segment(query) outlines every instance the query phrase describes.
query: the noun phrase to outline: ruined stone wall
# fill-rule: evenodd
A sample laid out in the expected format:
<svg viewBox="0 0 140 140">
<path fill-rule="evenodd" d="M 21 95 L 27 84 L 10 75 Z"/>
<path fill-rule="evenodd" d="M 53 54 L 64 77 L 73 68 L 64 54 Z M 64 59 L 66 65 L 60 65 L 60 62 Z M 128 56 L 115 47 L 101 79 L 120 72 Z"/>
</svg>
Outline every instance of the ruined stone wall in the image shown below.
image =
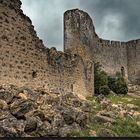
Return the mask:
<svg viewBox="0 0 140 140">
<path fill-rule="evenodd" d="M 64 13 L 64 37 L 65 51 L 70 51 L 74 53 L 78 54 L 85 60 L 90 60 L 95 62 L 99 62 L 102 64 L 103 70 L 105 70 L 109 75 L 114 76 L 117 72 L 121 72 L 126 79 L 133 83 L 136 82 L 137 84 L 140 78 L 140 47 L 139 40 L 135 41 L 127 42 L 112 41 L 106 40 L 99 38 L 95 31 L 94 24 L 93 26 L 92 20 L 88 14 L 80 10 L 76 9 L 72 10 L 70 10 Z"/>
<path fill-rule="evenodd" d="M 92 23 L 92 21 L 88 14 L 82 11 L 77 10 L 79 9 L 73 9 L 75 10 L 70 10 L 66 12 L 65 11 L 64 18 L 64 51 L 73 54 L 77 54 L 82 57 L 85 69 L 86 80 L 85 78 L 86 87 L 89 93 L 93 94 L 94 92 L 94 64 L 93 62 L 91 49 L 94 44 L 94 42 L 93 38 L 96 36 L 97 36 L 94 31 L 94 27 Z"/>
<path fill-rule="evenodd" d="M 140 40 L 135 40 L 127 42 L 127 46 L 128 62 L 128 72 L 129 78 L 131 81 L 132 82 L 136 84 L 140 84 Z"/>
<path fill-rule="evenodd" d="M 85 80 L 86 76 L 84 67 L 82 59 L 76 56 L 72 56 L 65 53 L 57 52 L 54 48 L 50 49 L 46 48 L 41 41 L 37 36 L 31 21 L 28 17 L 24 15 L 22 10 L 20 9 L 21 5 L 20 0 L 0 0 L 0 33 L 1 31 L 0 38 L 0 67 L 1 65 L 0 74 L 0 84 L 11 84 L 19 86 L 26 86 L 34 88 L 43 88 L 47 91 L 58 92 L 72 92 L 76 93 L 80 95 L 87 96 L 91 93 L 87 92 Z"/>
<path fill-rule="evenodd" d="M 74 53 L 80 55 L 83 59 L 84 57 L 84 61 L 93 59 L 92 58 L 92 51 L 91 53 L 92 48 L 95 44 L 94 39 L 97 35 L 95 34 L 95 30 L 93 25 L 92 20 L 89 16 L 88 14 L 83 11 L 76 9 L 72 10 L 70 10 L 65 12 L 64 15 L 64 50 L 69 52 Z"/>
<path fill-rule="evenodd" d="M 128 73 L 127 69 L 128 71 L 127 62 L 127 54 L 126 43 L 117 41 L 112 41 L 100 39 L 99 38 L 96 46 L 93 46 L 93 47 L 92 51 L 93 49 L 94 58 L 95 62 L 100 62 L 102 64 L 103 70 L 105 70 L 108 74 L 113 76 L 114 74 L 115 76 L 116 72 L 121 72 L 122 67 L 123 68 L 125 73 L 124 77 L 128 78 Z"/>
<path fill-rule="evenodd" d="M 33 80 L 32 76 L 32 72 L 38 70 L 38 77 L 39 77 L 43 76 L 39 73 L 45 69 L 41 67 L 46 63 L 47 65 L 47 56 L 43 48 L 44 47 L 41 40 L 37 37 L 33 27 L 29 18 L 25 16 L 20 8 L 21 4 L 19 0 L 11 1 L 13 0 L 1 0 L 0 3 L 0 33 L 1 31 L 0 38 L 0 54 L 1 60 L 0 58 L 1 67 L 0 78 L 8 82 L 12 82 L 27 83 L 32 79 Z"/>
</svg>

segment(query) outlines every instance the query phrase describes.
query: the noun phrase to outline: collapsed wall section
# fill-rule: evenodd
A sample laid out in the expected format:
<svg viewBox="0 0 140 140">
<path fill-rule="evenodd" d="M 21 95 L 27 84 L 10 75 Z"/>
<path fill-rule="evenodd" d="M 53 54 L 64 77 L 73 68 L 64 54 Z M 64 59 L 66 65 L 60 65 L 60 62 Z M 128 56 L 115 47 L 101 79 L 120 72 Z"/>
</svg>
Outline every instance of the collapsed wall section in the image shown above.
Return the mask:
<svg viewBox="0 0 140 140">
<path fill-rule="evenodd" d="M 37 70 L 41 73 L 41 72 L 44 68 L 41 67 L 46 63 L 47 65 L 47 55 L 46 50 L 42 42 L 37 36 L 33 26 L 30 19 L 26 16 L 25 16 L 20 8 L 21 4 L 22 3 L 18 0 L 1 0 L 0 3 L 0 33 L 1 31 L 0 38 L 0 61 L 1 66 L 0 75 L 0 79 L 4 82 L 9 82 L 14 83 L 12 82 L 19 83 L 27 83 L 32 79 L 33 81 L 32 73 Z M 41 74 L 40 74 L 37 76 L 41 76 Z"/>
<path fill-rule="evenodd" d="M 48 92 L 59 92 L 57 93 L 66 92 L 72 92 L 77 93 L 81 96 L 89 96 L 91 93 L 87 92 L 84 79 L 85 79 L 85 73 L 84 66 L 82 61 L 79 57 L 73 56 L 63 53 L 57 52 L 54 48 L 50 49 L 46 48 L 41 41 L 37 36 L 31 21 L 28 17 L 24 15 L 22 10 L 20 9 L 21 5 L 20 0 L 0 0 L 0 33 L 1 31 L 0 38 L 0 63 L 1 67 L 0 72 L 0 84 L 11 84 L 19 86 L 25 86 L 35 88 L 35 89 L 40 88 L 44 88 Z"/>
</svg>

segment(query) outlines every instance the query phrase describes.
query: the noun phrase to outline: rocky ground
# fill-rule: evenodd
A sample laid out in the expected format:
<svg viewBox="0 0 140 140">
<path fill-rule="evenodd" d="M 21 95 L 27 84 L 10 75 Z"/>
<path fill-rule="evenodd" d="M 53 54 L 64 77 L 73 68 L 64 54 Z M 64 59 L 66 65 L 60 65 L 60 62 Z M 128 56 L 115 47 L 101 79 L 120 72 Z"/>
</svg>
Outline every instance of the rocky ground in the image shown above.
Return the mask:
<svg viewBox="0 0 140 140">
<path fill-rule="evenodd" d="M 72 135 L 74 136 L 85 137 L 85 136 L 88 137 L 140 137 L 140 97 L 139 99 L 140 86 L 132 86 L 132 84 L 130 88 L 129 86 L 129 91 L 128 95 L 124 96 L 118 96 L 113 93 L 107 97 L 101 96 L 90 98 L 88 98 L 89 101 L 93 110 L 92 115 L 92 120 L 90 125 L 89 128 L 82 131 L 77 130 L 73 131 Z"/>
<path fill-rule="evenodd" d="M 39 89 L 35 91 L 25 87 L 19 88 L 12 85 L 8 86 L 2 85 L 4 86 L 0 86 L 0 137 L 45 137 L 49 136 L 54 137 L 121 137 L 140 137 L 140 111 L 139 86 L 133 86 L 129 87 L 129 94 L 125 96 L 118 96 L 113 93 L 106 97 L 101 95 L 96 97 L 87 98 L 87 101 L 79 99 L 77 96 L 70 93 L 63 94 L 57 93 L 46 93 L 43 89 Z"/>
<path fill-rule="evenodd" d="M 81 131 L 81 130 L 86 128 L 90 121 L 90 112 L 91 112 L 89 104 L 85 101 L 80 99 L 76 96 L 71 93 L 62 94 L 56 93 L 47 93 L 44 91 L 40 89 L 33 91 L 32 90 L 25 87 L 19 88 L 16 87 L 12 85 L 11 86 L 7 86 L 3 85 L 4 86 L 0 86 L 0 137 L 45 137 L 49 136 L 66 137 L 70 136 L 71 133 L 73 129 L 75 129 Z"/>
</svg>

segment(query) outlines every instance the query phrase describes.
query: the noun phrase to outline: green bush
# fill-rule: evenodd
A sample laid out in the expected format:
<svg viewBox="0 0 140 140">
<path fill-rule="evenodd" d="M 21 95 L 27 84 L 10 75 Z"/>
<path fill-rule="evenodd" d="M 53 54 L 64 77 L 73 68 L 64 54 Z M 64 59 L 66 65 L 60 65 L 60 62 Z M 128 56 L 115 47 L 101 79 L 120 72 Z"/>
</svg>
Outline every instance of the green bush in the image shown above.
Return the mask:
<svg viewBox="0 0 140 140">
<path fill-rule="evenodd" d="M 117 87 L 116 84 L 116 78 L 111 78 L 113 77 L 108 76 L 108 85 L 110 89 L 114 92 L 116 92 Z"/>
<path fill-rule="evenodd" d="M 106 87 L 108 87 L 108 78 L 107 74 L 103 71 L 101 69 L 101 65 L 99 63 L 95 63 L 95 72 L 94 70 L 95 76 L 95 94 L 97 95 L 106 93 L 104 94 L 106 95 L 107 88 L 108 89 L 110 89 Z M 102 90 L 106 89 L 105 90 L 105 91 Z"/>
<path fill-rule="evenodd" d="M 116 76 L 116 78 L 114 78 L 108 77 L 108 85 L 111 90 L 117 94 L 122 94 L 126 95 L 128 93 L 128 89 L 127 84 L 125 81 L 125 80 L 121 75 L 117 73 Z"/>
<path fill-rule="evenodd" d="M 118 72 L 116 73 L 116 77 L 114 78 L 110 77 L 103 71 L 102 71 L 100 63 L 95 63 L 94 73 L 95 75 L 95 95 L 103 94 L 104 95 L 108 95 L 110 93 L 110 89 L 111 90 L 117 94 L 124 94 L 124 95 L 128 93 L 128 89 L 127 84 L 125 81 L 125 80 L 121 74 L 122 73 Z"/>
<path fill-rule="evenodd" d="M 110 90 L 108 86 L 107 85 L 103 85 L 105 86 L 100 87 L 100 94 L 107 95 L 111 94 L 110 93 Z"/>
</svg>

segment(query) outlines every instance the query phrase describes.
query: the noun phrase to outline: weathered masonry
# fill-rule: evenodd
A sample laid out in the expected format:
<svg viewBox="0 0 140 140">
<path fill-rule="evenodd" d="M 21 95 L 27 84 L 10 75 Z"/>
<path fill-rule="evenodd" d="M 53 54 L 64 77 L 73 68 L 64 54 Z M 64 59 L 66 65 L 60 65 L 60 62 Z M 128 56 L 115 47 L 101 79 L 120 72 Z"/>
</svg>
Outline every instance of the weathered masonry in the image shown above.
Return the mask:
<svg viewBox="0 0 140 140">
<path fill-rule="evenodd" d="M 87 67 L 84 63 L 83 59 L 77 55 L 72 55 L 68 53 L 58 52 L 55 48 L 49 49 L 45 47 L 43 43 L 37 36 L 31 21 L 26 15 L 24 15 L 21 9 L 21 0 L 0 0 L 0 59 L 0 67 L 1 65 L 0 74 L 0 84 L 11 84 L 19 86 L 26 86 L 34 88 L 42 88 L 49 92 L 62 93 L 68 92 L 72 92 L 81 96 L 90 96 L 94 93 L 93 78 L 94 77 L 93 72 L 93 67 L 92 63 Z"/>
<path fill-rule="evenodd" d="M 102 64 L 103 68 L 108 74 L 113 76 L 117 73 L 115 72 L 120 72 L 124 74 L 124 75 L 129 81 L 130 82 L 134 84 L 140 84 L 140 39 L 138 40 L 133 40 L 128 42 L 124 42 L 105 40 L 99 38 L 95 31 L 95 29 L 92 20 L 89 15 L 85 12 L 78 9 L 74 9 L 72 10 L 66 11 L 64 15 L 64 45 L 65 51 L 78 54 L 82 57 L 84 61 L 90 60 L 95 62 L 99 62 Z"/>
</svg>

